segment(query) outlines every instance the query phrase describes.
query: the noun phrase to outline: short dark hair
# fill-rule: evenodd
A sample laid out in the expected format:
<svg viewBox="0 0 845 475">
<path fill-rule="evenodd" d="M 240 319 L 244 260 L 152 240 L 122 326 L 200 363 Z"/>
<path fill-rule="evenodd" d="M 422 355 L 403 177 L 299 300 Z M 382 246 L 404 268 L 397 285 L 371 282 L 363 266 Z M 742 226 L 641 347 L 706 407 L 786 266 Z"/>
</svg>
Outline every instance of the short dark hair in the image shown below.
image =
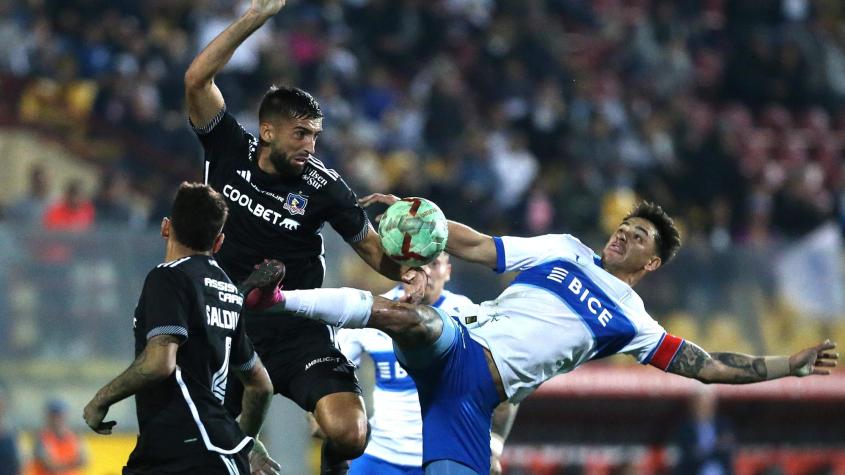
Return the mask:
<svg viewBox="0 0 845 475">
<path fill-rule="evenodd" d="M 674 257 L 681 246 L 681 240 L 680 233 L 675 224 L 673 219 L 657 204 L 647 201 L 640 201 L 624 219 L 639 218 L 644 219 L 652 223 L 655 227 L 657 231 L 655 238 L 655 244 L 663 265 L 667 263 Z"/>
<path fill-rule="evenodd" d="M 314 119 L 324 117 L 318 102 L 310 93 L 295 87 L 288 87 L 284 86 L 280 87 L 273 85 L 263 97 L 259 107 L 259 121 L 263 122 L 270 120 L 282 118 L 291 119 Z"/>
<path fill-rule="evenodd" d="M 171 212 L 171 231 L 178 242 L 196 251 L 205 252 L 211 250 L 217 237 L 221 232 L 228 215 L 228 209 L 223 196 L 208 185 L 197 183 L 183 182 L 176 193 Z"/>
</svg>

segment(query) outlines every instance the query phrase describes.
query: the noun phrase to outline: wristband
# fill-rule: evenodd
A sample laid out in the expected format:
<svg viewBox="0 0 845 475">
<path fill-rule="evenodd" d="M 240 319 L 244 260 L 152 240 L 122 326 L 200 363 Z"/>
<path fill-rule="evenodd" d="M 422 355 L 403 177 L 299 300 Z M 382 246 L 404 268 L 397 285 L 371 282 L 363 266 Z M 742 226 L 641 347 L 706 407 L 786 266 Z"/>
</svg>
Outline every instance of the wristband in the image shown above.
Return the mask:
<svg viewBox="0 0 845 475">
<path fill-rule="evenodd" d="M 492 455 L 497 459 L 501 457 L 503 452 L 504 446 L 504 438 L 497 434 L 491 432 L 490 444 Z"/>
<path fill-rule="evenodd" d="M 785 377 L 791 374 L 789 361 L 789 357 L 785 356 L 768 356 L 763 358 L 766 367 L 768 380 Z"/>
</svg>

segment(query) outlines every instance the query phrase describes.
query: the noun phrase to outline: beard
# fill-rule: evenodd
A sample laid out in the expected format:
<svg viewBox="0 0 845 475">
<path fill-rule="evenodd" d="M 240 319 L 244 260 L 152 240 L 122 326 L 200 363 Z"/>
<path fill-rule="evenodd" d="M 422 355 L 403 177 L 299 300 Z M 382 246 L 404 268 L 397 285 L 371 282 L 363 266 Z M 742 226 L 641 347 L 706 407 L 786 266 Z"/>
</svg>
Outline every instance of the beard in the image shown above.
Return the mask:
<svg viewBox="0 0 845 475">
<path fill-rule="evenodd" d="M 270 161 L 278 173 L 283 176 L 288 177 L 297 176 L 302 173 L 304 166 L 297 165 L 290 161 L 287 153 L 283 152 L 279 152 L 271 150 L 269 157 Z"/>
</svg>

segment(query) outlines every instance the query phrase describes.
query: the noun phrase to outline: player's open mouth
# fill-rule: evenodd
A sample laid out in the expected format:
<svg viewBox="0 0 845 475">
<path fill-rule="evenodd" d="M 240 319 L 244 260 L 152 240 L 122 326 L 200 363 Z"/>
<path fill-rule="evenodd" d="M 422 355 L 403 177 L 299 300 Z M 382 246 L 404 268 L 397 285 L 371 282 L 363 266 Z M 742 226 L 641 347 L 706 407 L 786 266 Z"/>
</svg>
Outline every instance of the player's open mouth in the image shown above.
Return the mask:
<svg viewBox="0 0 845 475">
<path fill-rule="evenodd" d="M 608 250 L 620 255 L 622 255 L 624 251 L 622 247 L 617 243 L 613 243 L 608 246 Z"/>
</svg>

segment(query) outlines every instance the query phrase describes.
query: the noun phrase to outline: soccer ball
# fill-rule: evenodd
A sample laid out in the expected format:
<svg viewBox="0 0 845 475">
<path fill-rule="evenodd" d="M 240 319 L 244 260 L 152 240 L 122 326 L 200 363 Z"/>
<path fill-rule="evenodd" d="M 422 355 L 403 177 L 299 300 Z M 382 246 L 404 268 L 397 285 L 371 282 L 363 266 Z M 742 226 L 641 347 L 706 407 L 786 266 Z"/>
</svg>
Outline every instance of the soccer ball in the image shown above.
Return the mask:
<svg viewBox="0 0 845 475">
<path fill-rule="evenodd" d="M 423 198 L 405 198 L 393 204 L 385 211 L 379 224 L 378 231 L 383 249 L 388 257 L 399 264 L 414 267 L 422 266 L 432 261 L 445 249 L 448 236 L 448 225 L 445 216 L 438 206 L 432 202 Z"/>
</svg>

